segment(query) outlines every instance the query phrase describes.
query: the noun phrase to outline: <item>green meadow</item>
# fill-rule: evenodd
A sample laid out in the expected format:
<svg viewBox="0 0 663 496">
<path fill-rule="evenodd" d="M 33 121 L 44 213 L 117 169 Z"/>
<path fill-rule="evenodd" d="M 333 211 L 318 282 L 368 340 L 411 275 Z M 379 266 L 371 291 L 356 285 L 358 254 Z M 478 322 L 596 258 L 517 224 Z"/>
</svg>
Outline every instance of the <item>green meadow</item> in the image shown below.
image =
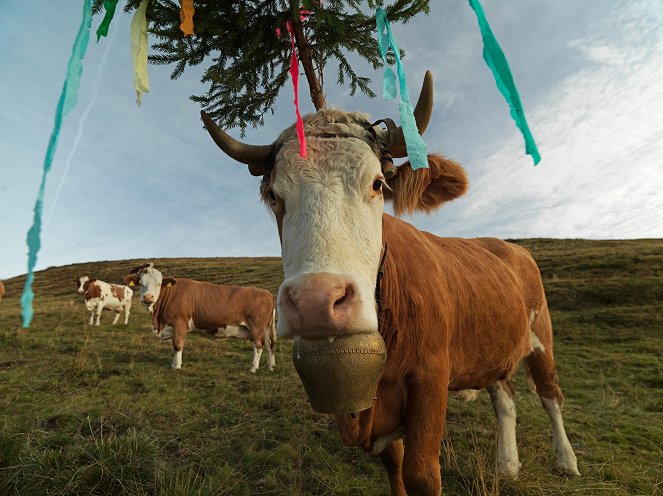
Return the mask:
<svg viewBox="0 0 663 496">
<path fill-rule="evenodd" d="M 250 375 L 251 344 L 237 340 L 213 341 L 190 335 L 184 350 L 182 371 L 171 370 L 172 346 L 151 336 L 149 315 L 135 295 L 129 325 L 111 325 L 113 312 L 104 311 L 99 328 L 87 325 L 89 315 L 75 289 L 74 278 L 82 274 L 117 283 L 142 259 L 53 267 L 36 274 L 36 316 L 29 330 L 21 329 L 19 301 L 25 277 L 5 281 L 7 295 L 0 303 L 0 495 L 312 495 L 388 495 L 388 483 L 378 457 L 342 445 L 332 418 L 312 412 L 291 361 L 292 342 L 279 340 L 274 374 L 264 368 Z M 518 480 L 501 480 L 495 472 L 496 423 L 488 395 L 483 391 L 476 402 L 466 403 L 450 399 L 446 435 L 440 447 L 444 495 L 663 495 L 663 240 L 598 241 L 533 239 L 517 241 L 531 250 L 541 267 L 554 322 L 557 368 L 566 400 L 564 414 L 568 434 L 578 458 L 582 478 L 568 478 L 555 473 L 549 423 L 536 395 L 531 392 L 522 371 L 516 375 L 519 449 L 523 465 Z M 220 283 L 262 286 L 275 293 L 283 277 L 279 258 L 153 259 L 163 274 Z"/>
</svg>

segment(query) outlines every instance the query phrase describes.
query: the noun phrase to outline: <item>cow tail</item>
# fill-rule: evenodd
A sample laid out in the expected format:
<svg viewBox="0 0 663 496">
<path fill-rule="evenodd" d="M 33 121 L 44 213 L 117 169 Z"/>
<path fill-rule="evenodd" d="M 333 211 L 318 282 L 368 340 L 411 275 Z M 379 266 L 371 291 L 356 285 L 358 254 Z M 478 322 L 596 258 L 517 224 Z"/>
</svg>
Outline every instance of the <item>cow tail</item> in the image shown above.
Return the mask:
<svg viewBox="0 0 663 496">
<path fill-rule="evenodd" d="M 277 339 L 276 334 L 276 305 L 274 301 L 274 304 L 272 314 L 272 318 L 269 325 L 269 335 L 271 342 L 273 345 L 275 344 Z"/>
</svg>

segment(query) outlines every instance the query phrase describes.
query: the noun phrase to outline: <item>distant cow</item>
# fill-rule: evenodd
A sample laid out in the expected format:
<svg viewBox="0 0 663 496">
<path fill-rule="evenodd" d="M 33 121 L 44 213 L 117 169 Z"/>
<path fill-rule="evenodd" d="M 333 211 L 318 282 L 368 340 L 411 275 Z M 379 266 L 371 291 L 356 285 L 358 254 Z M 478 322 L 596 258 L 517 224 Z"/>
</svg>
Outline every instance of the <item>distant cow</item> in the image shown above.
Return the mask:
<svg viewBox="0 0 663 496">
<path fill-rule="evenodd" d="M 1 301 L 5 293 L 5 290 L 4 285 L 2 281 L 0 281 L 0 301 Z"/>
<path fill-rule="evenodd" d="M 252 287 L 240 287 L 219 285 L 182 278 L 165 277 L 150 263 L 136 268 L 124 280 L 127 285 L 140 285 L 140 301 L 146 305 L 152 314 L 153 331 L 163 339 L 172 339 L 175 352 L 172 367 L 180 370 L 182 363 L 182 351 L 187 333 L 193 331 L 204 331 L 204 336 L 210 338 L 236 337 L 253 341 L 254 354 L 250 372 L 254 372 L 258 369 L 263 347 L 266 346 L 268 354 L 268 369 L 273 372 L 275 365 L 275 300 L 271 293 L 263 289 Z"/>
<path fill-rule="evenodd" d="M 124 324 L 127 326 L 130 312 L 133 290 L 126 286 L 107 283 L 101 280 L 91 279 L 89 276 L 85 275 L 76 279 L 77 288 L 77 292 L 85 296 L 85 305 L 90 312 L 90 325 L 100 325 L 100 317 L 102 309 L 105 308 L 112 310 L 116 313 L 113 324 L 117 323 L 123 309 L 125 314 Z"/>
</svg>

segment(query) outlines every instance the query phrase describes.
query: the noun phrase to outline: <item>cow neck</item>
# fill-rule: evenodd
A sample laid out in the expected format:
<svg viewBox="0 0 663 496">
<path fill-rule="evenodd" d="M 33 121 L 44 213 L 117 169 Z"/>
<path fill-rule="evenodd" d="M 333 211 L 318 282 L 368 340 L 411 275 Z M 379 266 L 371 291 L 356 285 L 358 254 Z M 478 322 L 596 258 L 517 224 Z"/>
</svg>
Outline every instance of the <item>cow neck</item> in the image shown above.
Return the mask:
<svg viewBox="0 0 663 496">
<path fill-rule="evenodd" d="M 165 323 L 162 318 L 165 311 L 166 304 L 170 299 L 172 292 L 174 289 L 174 284 L 172 287 L 162 286 L 159 296 L 156 301 L 153 308 L 153 318 L 158 330 L 160 331 Z"/>
</svg>

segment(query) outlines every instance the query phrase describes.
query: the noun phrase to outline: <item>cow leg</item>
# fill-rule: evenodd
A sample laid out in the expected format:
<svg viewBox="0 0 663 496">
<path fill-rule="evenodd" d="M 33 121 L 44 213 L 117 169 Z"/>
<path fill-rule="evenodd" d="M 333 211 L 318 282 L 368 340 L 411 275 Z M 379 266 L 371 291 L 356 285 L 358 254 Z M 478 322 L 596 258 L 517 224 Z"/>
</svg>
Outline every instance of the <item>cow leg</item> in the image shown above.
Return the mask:
<svg viewBox="0 0 663 496">
<path fill-rule="evenodd" d="M 437 495 L 441 494 L 441 479 L 439 457 L 441 443 L 444 429 L 447 404 L 448 392 L 446 387 L 448 383 L 448 372 L 431 377 L 412 377 L 408 386 L 405 419 L 405 432 L 406 438 L 403 462 L 403 483 L 409 496 Z"/>
<path fill-rule="evenodd" d="M 121 311 L 121 309 L 115 311 L 115 315 L 114 319 L 112 323 L 112 325 L 116 325 L 119 319 Z"/>
<path fill-rule="evenodd" d="M 188 326 L 186 322 L 178 322 L 180 321 L 174 323 L 173 328 L 173 335 L 172 340 L 174 351 L 174 357 L 172 363 L 172 369 L 181 369 L 182 365 L 182 354 L 184 346 L 185 338 L 188 331 Z"/>
<path fill-rule="evenodd" d="M 269 335 L 269 332 L 266 332 L 265 343 L 267 351 L 268 357 L 268 367 L 269 371 L 274 371 L 276 366 L 275 363 L 275 344 Z"/>
<path fill-rule="evenodd" d="M 497 464 L 498 472 L 503 476 L 513 478 L 517 477 L 521 464 L 519 461 L 516 439 L 516 409 L 514 399 L 514 391 L 510 380 L 500 380 L 494 385 L 488 387 L 487 389 L 490 395 L 498 423 L 498 445 Z"/>
<path fill-rule="evenodd" d="M 561 413 L 564 400 L 562 392 L 558 384 L 558 378 L 555 370 L 552 341 L 552 326 L 546 306 L 532 324 L 532 351 L 525 359 L 528 370 L 544 408 L 551 422 L 554 449 L 556 457 L 556 465 L 565 474 L 576 476 L 580 475 L 577 465 L 577 459 L 566 434 Z"/>
<path fill-rule="evenodd" d="M 96 326 L 100 326 L 100 317 L 103 307 L 103 303 L 99 302 L 101 303 L 97 304 L 94 310 L 95 314 L 95 324 Z"/>
<path fill-rule="evenodd" d="M 131 300 L 129 299 L 125 304 L 124 308 L 125 316 L 124 321 L 124 325 L 128 325 L 128 323 L 130 312 L 131 304 Z"/>
<path fill-rule="evenodd" d="M 391 496 L 407 496 L 404 485 L 402 471 L 404 451 L 404 444 L 402 439 L 398 439 L 387 446 L 379 455 L 388 475 L 390 486 L 390 492 Z"/>
<path fill-rule="evenodd" d="M 262 340 L 258 341 L 252 341 L 254 351 L 252 365 L 250 369 L 250 373 L 254 373 L 259 369 L 259 364 L 263 349 Z"/>
<path fill-rule="evenodd" d="M 93 309 L 90 309 L 90 314 L 89 325 L 93 325 L 94 324 L 95 308 L 91 308 Z"/>
</svg>

